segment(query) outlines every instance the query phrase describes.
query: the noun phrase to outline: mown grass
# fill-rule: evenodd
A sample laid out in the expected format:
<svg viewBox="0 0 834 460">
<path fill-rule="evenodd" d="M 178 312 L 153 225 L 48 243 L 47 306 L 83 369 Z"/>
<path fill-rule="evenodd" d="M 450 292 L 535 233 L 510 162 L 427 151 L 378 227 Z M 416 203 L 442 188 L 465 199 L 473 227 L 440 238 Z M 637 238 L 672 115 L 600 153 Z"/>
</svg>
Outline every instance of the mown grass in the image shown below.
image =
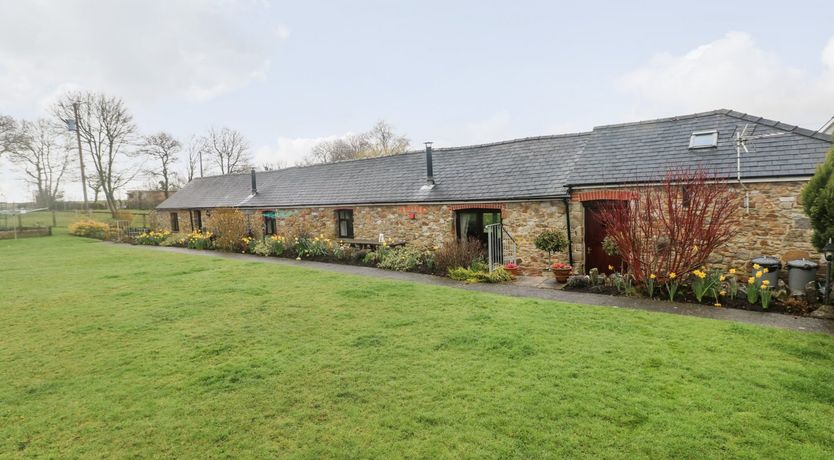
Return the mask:
<svg viewBox="0 0 834 460">
<path fill-rule="evenodd" d="M 110 223 L 114 221 L 109 211 L 103 210 L 92 210 L 87 212 L 79 211 L 55 211 L 53 217 L 53 211 L 40 211 L 24 214 L 20 216 L 20 223 L 26 227 L 38 227 L 53 226 L 63 228 L 67 227 L 69 224 L 80 220 L 89 219 L 102 222 Z M 133 221 L 130 225 L 139 226 L 147 225 L 149 210 L 124 210 L 133 214 Z M 17 216 L 0 215 L 0 227 L 11 227 L 18 224 L 18 220 Z"/>
<path fill-rule="evenodd" d="M 503 297 L 489 294 L 337 274 L 270 264 L 166 253 L 64 236 L 0 242 L 0 455 L 12 457 L 331 457 L 514 458 L 565 457 L 650 458 L 666 457 L 831 458 L 834 453 L 834 341 L 831 337 L 687 317 Z"/>
</svg>

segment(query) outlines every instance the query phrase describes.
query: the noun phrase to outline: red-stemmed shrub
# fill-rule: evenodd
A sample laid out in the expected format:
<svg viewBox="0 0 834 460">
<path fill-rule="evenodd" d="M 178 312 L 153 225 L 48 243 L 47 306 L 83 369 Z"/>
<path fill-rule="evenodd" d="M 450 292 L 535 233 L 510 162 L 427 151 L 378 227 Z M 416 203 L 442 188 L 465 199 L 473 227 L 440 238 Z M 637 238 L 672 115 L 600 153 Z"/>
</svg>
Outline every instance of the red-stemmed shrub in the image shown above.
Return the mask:
<svg viewBox="0 0 834 460">
<path fill-rule="evenodd" d="M 602 210 L 601 218 L 608 236 L 615 242 L 621 256 L 636 281 L 641 282 L 653 274 L 661 280 L 666 279 L 669 273 L 675 273 L 680 278 L 703 266 L 714 251 L 728 242 L 737 230 L 741 203 L 740 196 L 725 183 L 701 169 L 678 169 L 668 171 L 660 185 L 635 188 L 634 198 L 628 206 L 620 207 L 611 206 Z"/>
</svg>

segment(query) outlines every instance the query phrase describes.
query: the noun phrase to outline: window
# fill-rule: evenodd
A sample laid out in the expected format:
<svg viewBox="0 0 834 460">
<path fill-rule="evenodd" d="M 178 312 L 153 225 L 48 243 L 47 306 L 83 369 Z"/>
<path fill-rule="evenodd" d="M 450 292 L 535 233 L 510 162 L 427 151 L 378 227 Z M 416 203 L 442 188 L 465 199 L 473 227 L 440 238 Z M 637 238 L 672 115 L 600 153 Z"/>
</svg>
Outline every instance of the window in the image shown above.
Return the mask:
<svg viewBox="0 0 834 460">
<path fill-rule="evenodd" d="M 277 231 L 276 226 L 276 217 L 275 212 L 263 212 L 264 235 L 275 235 Z"/>
<path fill-rule="evenodd" d="M 193 211 L 192 212 L 192 230 L 197 230 L 202 231 L 203 226 L 202 225 L 202 220 L 201 211 L 197 210 Z"/>
<path fill-rule="evenodd" d="M 488 209 L 468 209 L 456 211 L 456 220 L 455 225 L 456 231 L 456 235 L 459 240 L 476 239 L 486 245 L 487 239 L 487 235 L 484 228 L 489 225 L 501 223 L 501 215 L 500 210 Z"/>
<path fill-rule="evenodd" d="M 354 238 L 353 217 L 353 210 L 337 210 L 337 233 L 339 238 Z"/>
<path fill-rule="evenodd" d="M 170 227 L 172 232 L 179 232 L 179 227 L 178 214 L 174 212 L 170 213 Z"/>
<path fill-rule="evenodd" d="M 694 149 L 713 148 L 717 147 L 718 135 L 717 130 L 712 130 L 706 131 L 693 132 L 690 138 L 689 148 Z"/>
</svg>

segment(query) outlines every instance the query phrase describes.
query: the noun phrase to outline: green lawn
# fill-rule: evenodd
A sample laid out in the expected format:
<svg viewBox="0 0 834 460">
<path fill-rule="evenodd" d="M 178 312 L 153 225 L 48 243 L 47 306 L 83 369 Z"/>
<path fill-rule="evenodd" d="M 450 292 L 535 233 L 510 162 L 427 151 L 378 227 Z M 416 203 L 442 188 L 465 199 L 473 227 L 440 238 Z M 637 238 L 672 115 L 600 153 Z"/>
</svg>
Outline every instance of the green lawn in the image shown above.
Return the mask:
<svg viewBox="0 0 834 460">
<path fill-rule="evenodd" d="M 571 457 L 647 458 L 672 457 L 826 458 L 834 457 L 834 338 L 698 318 L 503 297 L 490 294 L 357 277 L 270 264 L 166 253 L 64 236 L 0 242 L 0 456 L 77 457 L 338 457 L 506 458 Z"/>
<path fill-rule="evenodd" d="M 38 211 L 21 215 L 21 222 L 23 226 L 49 226 L 66 227 L 73 222 L 84 219 L 90 219 L 108 223 L 113 222 L 110 212 L 105 210 L 95 210 L 87 212 L 75 211 L 55 211 L 55 218 L 53 222 L 53 211 Z M 132 225 L 137 226 L 146 226 L 149 210 L 127 210 L 134 215 Z M 0 227 L 11 227 L 17 223 L 17 216 L 0 215 Z"/>
</svg>

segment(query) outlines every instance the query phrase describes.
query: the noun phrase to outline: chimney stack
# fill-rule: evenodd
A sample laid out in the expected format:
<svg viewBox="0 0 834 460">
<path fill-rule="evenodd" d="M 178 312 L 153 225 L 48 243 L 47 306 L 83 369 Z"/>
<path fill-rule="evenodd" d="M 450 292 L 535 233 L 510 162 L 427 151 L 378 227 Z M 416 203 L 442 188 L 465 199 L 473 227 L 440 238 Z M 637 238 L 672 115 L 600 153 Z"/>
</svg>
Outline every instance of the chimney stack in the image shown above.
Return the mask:
<svg viewBox="0 0 834 460">
<path fill-rule="evenodd" d="M 251 195 L 256 195 L 257 193 L 256 172 L 256 171 L 253 167 L 251 170 Z"/>
<path fill-rule="evenodd" d="M 430 142 L 425 142 L 426 170 L 427 176 L 427 185 L 432 187 L 435 183 L 433 175 L 433 169 L 432 146 L 433 142 L 429 141 Z"/>
</svg>

